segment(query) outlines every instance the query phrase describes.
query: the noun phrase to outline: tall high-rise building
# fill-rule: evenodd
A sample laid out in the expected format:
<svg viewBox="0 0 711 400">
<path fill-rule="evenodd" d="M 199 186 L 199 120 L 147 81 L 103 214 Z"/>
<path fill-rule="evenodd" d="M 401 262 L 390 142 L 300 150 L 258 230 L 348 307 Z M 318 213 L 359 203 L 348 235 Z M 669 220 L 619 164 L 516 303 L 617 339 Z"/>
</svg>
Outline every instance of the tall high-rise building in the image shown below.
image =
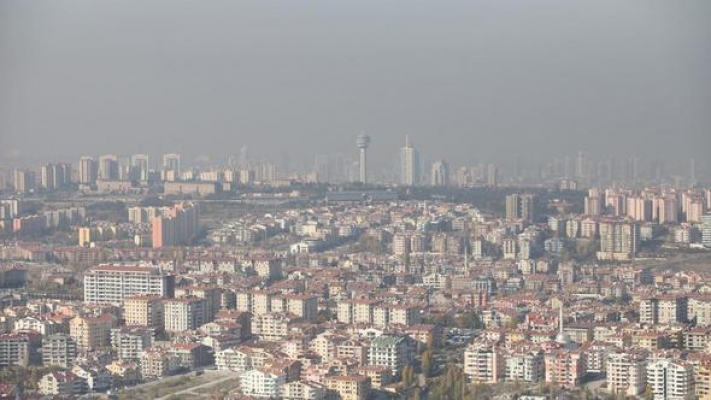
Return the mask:
<svg viewBox="0 0 711 400">
<path fill-rule="evenodd" d="M 174 171 L 178 177 L 181 171 L 181 158 L 180 154 L 171 153 L 163 155 L 163 169 L 169 171 Z"/>
<path fill-rule="evenodd" d="M 148 180 L 149 166 L 149 159 L 148 155 L 144 154 L 135 154 L 131 156 L 129 173 L 131 180 L 144 182 Z"/>
<path fill-rule="evenodd" d="M 250 147 L 244 146 L 240 149 L 239 160 L 239 165 L 240 169 L 248 169 L 250 166 L 251 161 L 249 155 L 249 148 Z"/>
<path fill-rule="evenodd" d="M 689 164 L 689 186 L 692 187 L 696 186 L 696 170 L 695 159 L 690 159 Z"/>
<path fill-rule="evenodd" d="M 584 200 L 584 213 L 587 215 L 597 215 L 601 214 L 603 206 L 603 201 L 598 188 L 590 188 L 587 195 Z"/>
<path fill-rule="evenodd" d="M 199 213 L 197 207 L 190 203 L 183 203 L 175 206 L 163 214 L 163 216 L 155 217 L 152 221 L 152 244 L 154 248 L 184 244 L 193 239 L 197 234 L 199 230 Z"/>
<path fill-rule="evenodd" d="M 14 171 L 14 182 L 15 192 L 23 194 L 33 192 L 35 189 L 35 181 L 36 177 L 34 172 L 29 170 L 21 170 L 19 169 Z"/>
<path fill-rule="evenodd" d="M 528 221 L 533 221 L 534 217 L 533 206 L 534 208 L 534 196 L 529 194 L 520 195 L 518 194 L 512 194 L 507 196 L 506 197 L 506 218 L 512 220 L 516 220 L 520 219 Z"/>
<path fill-rule="evenodd" d="M 362 183 L 368 183 L 367 174 L 367 149 L 370 144 L 371 140 L 370 136 L 362 134 L 357 137 L 356 141 L 359 151 L 359 181 Z"/>
<path fill-rule="evenodd" d="M 631 184 L 636 184 L 638 177 L 638 170 L 639 158 L 633 155 L 628 159 L 627 164 L 625 170 L 625 177 L 627 182 Z"/>
<path fill-rule="evenodd" d="M 48 191 L 55 191 L 58 187 L 57 182 L 55 178 L 56 166 L 51 164 L 41 166 L 40 179 L 40 183 L 42 188 Z"/>
<path fill-rule="evenodd" d="M 705 247 L 711 248 L 711 213 L 701 216 L 702 226 L 702 242 Z"/>
<path fill-rule="evenodd" d="M 640 240 L 640 228 L 639 224 L 631 222 L 603 221 L 599 223 L 600 243 L 600 250 L 597 254 L 598 259 L 605 260 L 629 260 L 633 258 L 638 251 Z"/>
<path fill-rule="evenodd" d="M 416 149 L 411 146 L 409 136 L 406 136 L 406 145 L 400 149 L 400 184 L 407 186 L 413 186 L 419 184 L 419 155 Z"/>
<path fill-rule="evenodd" d="M 430 182 L 432 186 L 449 186 L 449 166 L 445 161 L 441 160 L 432 164 L 430 175 Z"/>
<path fill-rule="evenodd" d="M 493 187 L 494 187 L 498 186 L 499 176 L 498 177 L 499 173 L 497 166 L 493 164 L 488 164 L 486 169 L 486 173 L 487 185 Z"/>
<path fill-rule="evenodd" d="M 99 157 L 98 170 L 98 178 L 104 181 L 118 180 L 119 176 L 119 169 L 118 158 L 116 155 L 112 155 L 102 155 Z"/>
<path fill-rule="evenodd" d="M 330 160 L 327 155 L 316 155 L 314 161 L 314 172 L 316 173 L 317 181 L 320 182 L 331 182 L 331 177 Z"/>
<path fill-rule="evenodd" d="M 71 183 L 71 164 L 48 164 L 41 167 L 41 177 L 40 181 L 41 187 L 48 191 L 51 191 L 64 188 L 67 185 Z"/>
<path fill-rule="evenodd" d="M 520 180 L 523 176 L 521 155 L 515 155 L 514 160 L 513 172 L 514 176 L 512 177 L 516 180 Z"/>
<path fill-rule="evenodd" d="M 583 178 L 587 177 L 587 167 L 588 163 L 587 158 L 584 152 L 579 151 L 577 155 L 575 169 L 575 178 Z"/>
<path fill-rule="evenodd" d="M 79 183 L 87 185 L 95 184 L 97 180 L 98 170 L 96 161 L 92 157 L 86 156 L 82 156 L 79 161 Z"/>
</svg>

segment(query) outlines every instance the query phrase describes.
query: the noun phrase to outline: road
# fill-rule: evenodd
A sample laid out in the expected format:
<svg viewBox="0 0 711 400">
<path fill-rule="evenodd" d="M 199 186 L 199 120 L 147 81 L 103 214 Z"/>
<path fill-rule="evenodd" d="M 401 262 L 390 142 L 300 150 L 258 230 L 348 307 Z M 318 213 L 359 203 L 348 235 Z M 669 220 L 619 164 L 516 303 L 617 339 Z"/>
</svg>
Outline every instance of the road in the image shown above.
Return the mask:
<svg viewBox="0 0 711 400">
<path fill-rule="evenodd" d="M 183 395 L 188 394 L 197 398 L 205 397 L 205 394 L 196 393 L 195 390 L 204 388 L 208 388 L 226 381 L 233 379 L 238 379 L 236 374 L 228 373 L 228 375 L 223 377 L 220 379 L 215 380 L 196 386 L 176 392 L 167 395 L 159 398 L 156 400 L 163 400 L 167 399 L 172 396 L 179 395 Z M 214 372 L 211 374 L 215 374 Z"/>
<path fill-rule="evenodd" d="M 202 370 L 204 375 L 200 375 L 199 378 L 215 378 L 200 385 L 181 390 L 179 393 L 188 392 L 197 388 L 204 387 L 208 387 L 208 386 L 223 382 L 229 379 L 237 379 L 236 374 L 231 372 L 212 370 Z M 195 377 L 194 372 L 183 374 L 170 376 L 133 386 L 124 387 L 122 391 L 134 391 L 148 389 L 154 386 L 160 385 L 163 386 L 173 381 L 179 381 L 188 378 Z M 170 395 L 163 396 L 162 398 L 169 397 Z"/>
</svg>

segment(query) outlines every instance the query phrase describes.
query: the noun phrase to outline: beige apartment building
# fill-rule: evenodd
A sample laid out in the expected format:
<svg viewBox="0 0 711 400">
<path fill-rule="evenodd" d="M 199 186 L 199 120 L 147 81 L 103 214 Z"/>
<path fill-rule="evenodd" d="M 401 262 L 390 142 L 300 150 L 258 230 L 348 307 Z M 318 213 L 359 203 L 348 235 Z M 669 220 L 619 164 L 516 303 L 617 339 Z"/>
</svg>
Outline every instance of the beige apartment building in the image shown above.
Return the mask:
<svg viewBox="0 0 711 400">
<path fill-rule="evenodd" d="M 159 295 L 134 295 L 124 299 L 123 310 L 124 308 L 124 316 L 126 325 L 150 327 L 160 331 L 164 329 L 164 313 L 163 298 Z"/>
<path fill-rule="evenodd" d="M 88 317 L 77 316 L 70 321 L 70 335 L 75 342 L 78 348 L 91 350 L 96 349 L 110 347 L 111 329 L 117 326 L 117 319 L 113 316 L 109 314 L 103 314 L 99 316 L 86 316 Z"/>
<path fill-rule="evenodd" d="M 369 397 L 371 389 L 371 383 L 369 378 L 361 375 L 349 375 L 347 376 L 334 376 L 326 378 L 326 385 L 328 389 L 336 392 L 341 400 L 365 400 Z"/>
</svg>

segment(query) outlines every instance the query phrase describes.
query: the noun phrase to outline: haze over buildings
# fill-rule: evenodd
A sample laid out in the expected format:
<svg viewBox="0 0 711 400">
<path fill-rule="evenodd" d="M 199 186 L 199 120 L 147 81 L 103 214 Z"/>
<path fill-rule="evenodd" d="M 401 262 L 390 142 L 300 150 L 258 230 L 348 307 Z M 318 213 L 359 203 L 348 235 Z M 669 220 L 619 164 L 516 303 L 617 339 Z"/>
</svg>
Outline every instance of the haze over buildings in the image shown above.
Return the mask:
<svg viewBox="0 0 711 400">
<path fill-rule="evenodd" d="M 520 154 L 525 161 L 584 151 L 586 157 L 616 155 L 620 161 L 632 154 L 679 164 L 688 172 L 688 159 L 696 158 L 696 174 L 708 169 L 706 153 L 710 147 L 711 57 L 706 48 L 711 40 L 711 3 L 705 0 L 678 2 L 615 1 L 577 2 L 550 0 L 534 3 L 523 1 L 453 1 L 446 4 L 366 1 L 350 3 L 320 1 L 307 5 L 291 2 L 212 2 L 209 6 L 181 1 L 129 2 L 106 4 L 75 0 L 54 4 L 9 0 L 0 3 L 0 90 L 0 161 L 34 158 L 62 157 L 52 162 L 72 160 L 83 154 L 182 153 L 186 162 L 204 154 L 224 158 L 248 145 L 251 158 L 285 158 L 293 166 L 318 154 L 344 154 L 354 161 L 358 156 L 351 141 L 363 128 L 375 141 L 368 154 L 373 171 L 393 167 L 392 160 L 405 135 L 410 135 L 425 156 L 454 163 L 489 162 L 502 153 Z M 572 167 L 573 175 L 585 172 Z"/>
</svg>

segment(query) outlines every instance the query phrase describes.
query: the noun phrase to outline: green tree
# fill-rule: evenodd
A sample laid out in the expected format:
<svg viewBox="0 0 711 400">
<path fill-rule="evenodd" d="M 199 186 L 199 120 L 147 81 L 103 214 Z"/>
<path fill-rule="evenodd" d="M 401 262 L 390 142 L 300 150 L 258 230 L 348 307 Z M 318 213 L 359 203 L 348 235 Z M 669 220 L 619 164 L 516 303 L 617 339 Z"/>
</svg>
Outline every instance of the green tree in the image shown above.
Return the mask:
<svg viewBox="0 0 711 400">
<path fill-rule="evenodd" d="M 651 385 L 647 385 L 645 391 L 645 396 L 644 396 L 646 400 L 653 400 L 654 398 L 654 394 Z"/>
<path fill-rule="evenodd" d="M 403 368 L 402 373 L 402 382 L 405 388 L 407 388 L 411 387 L 414 381 L 414 376 L 412 368 L 409 364 Z"/>
<path fill-rule="evenodd" d="M 433 372 L 433 359 L 431 351 L 428 349 L 423 353 L 421 361 L 421 365 L 422 373 L 427 377 L 431 376 Z"/>
</svg>

